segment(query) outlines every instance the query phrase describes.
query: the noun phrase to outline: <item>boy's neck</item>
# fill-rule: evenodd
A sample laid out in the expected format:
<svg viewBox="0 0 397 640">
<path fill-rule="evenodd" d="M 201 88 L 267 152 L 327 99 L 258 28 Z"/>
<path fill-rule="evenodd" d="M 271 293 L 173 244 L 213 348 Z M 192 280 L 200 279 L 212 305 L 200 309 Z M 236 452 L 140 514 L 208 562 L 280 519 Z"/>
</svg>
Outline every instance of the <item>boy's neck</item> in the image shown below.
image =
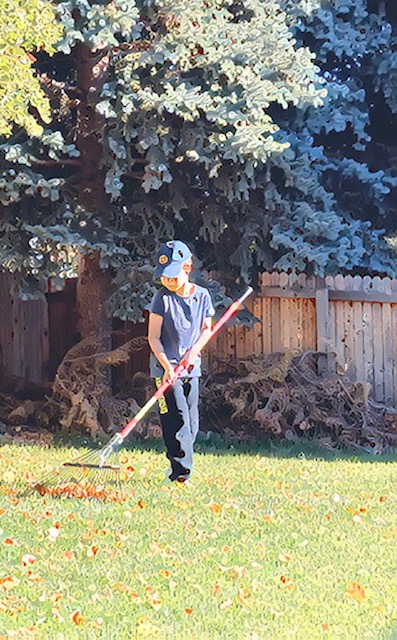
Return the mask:
<svg viewBox="0 0 397 640">
<path fill-rule="evenodd" d="M 188 297 L 193 293 L 194 289 L 194 285 L 191 281 L 186 281 L 177 291 L 176 289 L 175 294 L 181 297 Z"/>
</svg>

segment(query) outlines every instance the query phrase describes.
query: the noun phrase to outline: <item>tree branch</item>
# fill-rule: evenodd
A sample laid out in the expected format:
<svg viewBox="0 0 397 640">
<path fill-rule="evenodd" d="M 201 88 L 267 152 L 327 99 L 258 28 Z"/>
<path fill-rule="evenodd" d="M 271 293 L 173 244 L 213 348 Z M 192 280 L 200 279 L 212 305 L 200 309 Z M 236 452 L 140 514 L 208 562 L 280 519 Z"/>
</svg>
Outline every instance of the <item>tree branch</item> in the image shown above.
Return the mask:
<svg viewBox="0 0 397 640">
<path fill-rule="evenodd" d="M 76 159 L 66 159 L 64 160 L 49 160 L 41 161 L 37 160 L 37 161 L 31 163 L 33 167 L 34 166 L 52 166 L 63 165 L 78 166 L 78 167 L 82 166 L 82 162 Z"/>
</svg>

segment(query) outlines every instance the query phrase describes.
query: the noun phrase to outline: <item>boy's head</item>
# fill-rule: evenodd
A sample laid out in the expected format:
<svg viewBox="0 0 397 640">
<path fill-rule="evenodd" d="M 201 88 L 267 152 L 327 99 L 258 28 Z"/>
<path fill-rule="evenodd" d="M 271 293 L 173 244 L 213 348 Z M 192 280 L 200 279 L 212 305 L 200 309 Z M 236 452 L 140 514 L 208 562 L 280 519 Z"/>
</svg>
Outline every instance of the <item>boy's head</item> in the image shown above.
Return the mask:
<svg viewBox="0 0 397 640">
<path fill-rule="evenodd" d="M 166 277 L 175 278 L 179 276 L 183 268 L 185 262 L 189 261 L 191 262 L 192 253 L 187 245 L 181 241 L 176 240 L 165 243 L 161 246 L 156 255 L 156 277 Z"/>
<path fill-rule="evenodd" d="M 192 254 L 188 246 L 181 241 L 175 240 L 166 243 L 161 246 L 156 255 L 156 268 L 155 275 L 161 279 L 162 285 L 172 291 L 177 291 L 183 284 L 189 280 L 189 275 L 192 269 Z"/>
</svg>

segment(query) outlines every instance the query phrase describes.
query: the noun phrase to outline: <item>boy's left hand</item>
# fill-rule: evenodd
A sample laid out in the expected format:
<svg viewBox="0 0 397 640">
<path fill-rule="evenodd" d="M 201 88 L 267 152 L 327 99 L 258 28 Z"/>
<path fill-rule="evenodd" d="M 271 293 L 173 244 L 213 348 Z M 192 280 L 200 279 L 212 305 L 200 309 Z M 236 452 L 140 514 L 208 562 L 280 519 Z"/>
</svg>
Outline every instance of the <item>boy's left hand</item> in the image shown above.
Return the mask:
<svg viewBox="0 0 397 640">
<path fill-rule="evenodd" d="M 195 352 L 194 349 L 189 350 L 185 356 L 185 357 L 187 361 L 187 367 L 186 367 L 188 370 L 194 367 L 198 355 L 199 354 Z"/>
</svg>

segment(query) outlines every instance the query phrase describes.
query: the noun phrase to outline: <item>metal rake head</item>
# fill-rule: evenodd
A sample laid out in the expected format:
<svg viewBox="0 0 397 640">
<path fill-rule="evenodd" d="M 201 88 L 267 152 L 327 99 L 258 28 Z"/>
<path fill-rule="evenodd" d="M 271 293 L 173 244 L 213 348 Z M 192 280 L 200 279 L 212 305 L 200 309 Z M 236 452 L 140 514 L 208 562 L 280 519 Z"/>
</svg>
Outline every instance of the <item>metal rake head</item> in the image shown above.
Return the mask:
<svg viewBox="0 0 397 640">
<path fill-rule="evenodd" d="M 41 496 L 75 498 L 95 498 L 106 501 L 123 501 L 127 498 L 121 493 L 120 466 L 117 461 L 111 460 L 109 454 L 104 461 L 103 450 L 88 453 L 76 460 L 63 463 L 60 468 L 52 471 L 39 481 L 31 484 L 30 488 L 38 492 Z"/>
</svg>

